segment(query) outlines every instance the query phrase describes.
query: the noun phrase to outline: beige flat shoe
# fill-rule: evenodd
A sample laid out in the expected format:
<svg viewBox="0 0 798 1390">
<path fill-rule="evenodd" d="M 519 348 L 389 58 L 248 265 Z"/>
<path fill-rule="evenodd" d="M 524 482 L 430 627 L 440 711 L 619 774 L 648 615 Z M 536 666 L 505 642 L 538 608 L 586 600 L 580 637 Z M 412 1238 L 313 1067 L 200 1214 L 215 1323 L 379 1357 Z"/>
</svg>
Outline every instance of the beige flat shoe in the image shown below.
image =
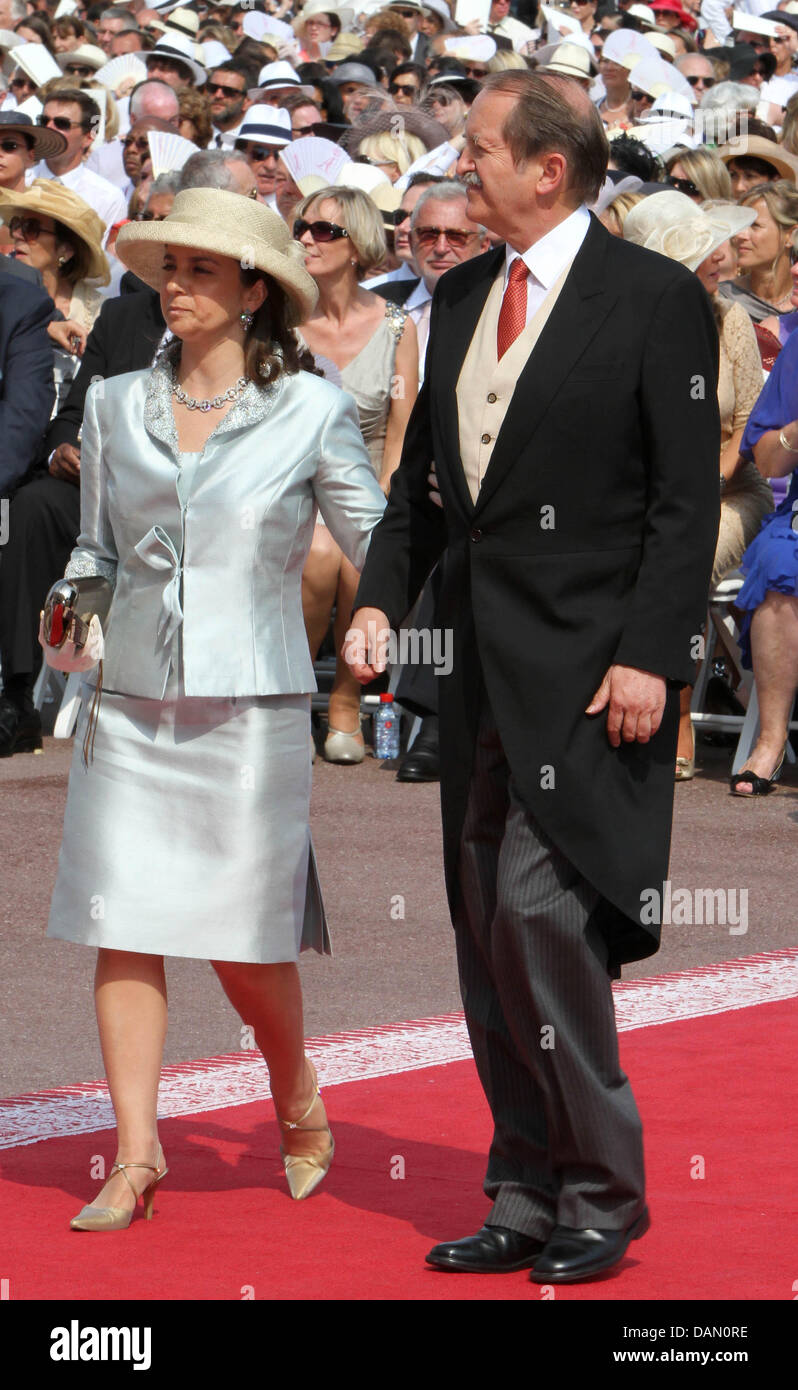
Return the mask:
<svg viewBox="0 0 798 1390">
<path fill-rule="evenodd" d="M 361 731 L 348 732 L 336 730 L 332 726 L 328 726 L 328 732 L 324 745 L 324 757 L 328 762 L 350 764 L 362 763 L 366 755 L 365 743 Z"/>
</svg>

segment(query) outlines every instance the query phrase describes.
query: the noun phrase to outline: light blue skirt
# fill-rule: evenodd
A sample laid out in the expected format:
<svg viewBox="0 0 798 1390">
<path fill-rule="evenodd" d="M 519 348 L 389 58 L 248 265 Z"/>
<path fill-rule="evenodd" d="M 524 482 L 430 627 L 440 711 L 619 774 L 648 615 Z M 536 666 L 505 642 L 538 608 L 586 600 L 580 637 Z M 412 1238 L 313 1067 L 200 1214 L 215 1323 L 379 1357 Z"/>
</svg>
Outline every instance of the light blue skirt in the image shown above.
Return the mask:
<svg viewBox="0 0 798 1390">
<path fill-rule="evenodd" d="M 310 837 L 310 695 L 213 699 L 186 697 L 174 664 L 163 701 L 103 691 L 91 763 L 84 767 L 83 742 L 92 689 L 85 685 L 69 780 L 63 839 L 47 936 L 95 946 L 151 954 L 257 963 L 294 962 L 303 949 L 332 953 Z"/>
</svg>

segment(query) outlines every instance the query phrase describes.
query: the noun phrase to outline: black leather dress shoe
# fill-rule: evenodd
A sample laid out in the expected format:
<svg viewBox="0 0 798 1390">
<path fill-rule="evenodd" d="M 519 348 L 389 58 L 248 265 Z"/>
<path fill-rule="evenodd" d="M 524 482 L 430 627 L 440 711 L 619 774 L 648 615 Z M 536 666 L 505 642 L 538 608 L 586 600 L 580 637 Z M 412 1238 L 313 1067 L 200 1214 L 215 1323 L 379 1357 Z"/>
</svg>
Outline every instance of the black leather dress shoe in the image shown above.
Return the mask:
<svg viewBox="0 0 798 1390">
<path fill-rule="evenodd" d="M 16 705 L 6 697 L 0 697 L 0 757 L 7 757 L 20 752 L 34 752 L 42 749 L 42 736 L 41 719 L 37 710 L 28 714 L 22 713 Z"/>
<path fill-rule="evenodd" d="M 532 1267 L 544 1248 L 544 1242 L 508 1228 L 485 1226 L 475 1235 L 437 1245 L 426 1255 L 426 1262 L 434 1267 L 450 1271 L 481 1273 L 497 1273 L 518 1271 Z"/>
<path fill-rule="evenodd" d="M 411 747 L 404 756 L 398 768 L 396 780 L 403 782 L 427 782 L 440 780 L 440 766 L 437 716 L 428 716 L 423 719 L 418 733 Z"/>
<path fill-rule="evenodd" d="M 578 1229 L 556 1226 L 540 1257 L 535 1263 L 530 1275 L 531 1281 L 540 1284 L 581 1282 L 613 1267 L 622 1259 L 631 1240 L 641 1238 L 650 1227 L 649 1210 L 645 1210 L 629 1227 L 621 1230 Z"/>
</svg>

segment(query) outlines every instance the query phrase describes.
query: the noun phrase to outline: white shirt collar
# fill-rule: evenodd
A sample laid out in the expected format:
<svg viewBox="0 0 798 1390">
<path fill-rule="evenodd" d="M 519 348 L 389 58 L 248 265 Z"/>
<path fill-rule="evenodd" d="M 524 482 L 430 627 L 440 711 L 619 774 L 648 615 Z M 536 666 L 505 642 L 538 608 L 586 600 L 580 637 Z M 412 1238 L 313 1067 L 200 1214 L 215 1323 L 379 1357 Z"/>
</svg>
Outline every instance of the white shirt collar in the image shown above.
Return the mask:
<svg viewBox="0 0 798 1390">
<path fill-rule="evenodd" d="M 586 206 L 582 205 L 523 253 L 521 257 L 534 278 L 547 290 L 553 286 L 568 263 L 574 258 L 586 235 L 590 224 L 590 215 Z M 505 283 L 512 263 L 521 254 L 506 244 Z"/>
<path fill-rule="evenodd" d="M 427 301 L 431 300 L 432 296 L 422 277 L 409 295 L 405 301 L 403 306 L 408 312 L 414 309 L 421 308 Z"/>
</svg>

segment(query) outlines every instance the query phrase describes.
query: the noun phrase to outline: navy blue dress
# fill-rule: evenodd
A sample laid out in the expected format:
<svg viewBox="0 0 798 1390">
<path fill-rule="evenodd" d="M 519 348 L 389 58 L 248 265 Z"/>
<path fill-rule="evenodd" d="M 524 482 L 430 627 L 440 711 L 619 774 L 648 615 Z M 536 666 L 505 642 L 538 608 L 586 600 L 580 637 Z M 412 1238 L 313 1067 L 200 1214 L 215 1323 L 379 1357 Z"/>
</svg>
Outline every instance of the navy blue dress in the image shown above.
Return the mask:
<svg viewBox="0 0 798 1390">
<path fill-rule="evenodd" d="M 744 553 L 739 567 L 747 578 L 735 602 L 744 613 L 740 637 L 743 665 L 751 670 L 750 629 L 753 613 L 763 603 L 768 589 L 792 596 L 798 595 L 798 533 L 792 525 L 798 503 L 798 454 L 796 469 L 792 474 L 786 499 L 762 522 L 760 531 Z M 774 429 L 780 429 L 798 417 L 798 331 L 791 334 L 777 358 L 772 371 L 752 411 L 743 435 L 740 452 L 745 459 L 753 460 L 753 448 L 765 433 Z"/>
</svg>

